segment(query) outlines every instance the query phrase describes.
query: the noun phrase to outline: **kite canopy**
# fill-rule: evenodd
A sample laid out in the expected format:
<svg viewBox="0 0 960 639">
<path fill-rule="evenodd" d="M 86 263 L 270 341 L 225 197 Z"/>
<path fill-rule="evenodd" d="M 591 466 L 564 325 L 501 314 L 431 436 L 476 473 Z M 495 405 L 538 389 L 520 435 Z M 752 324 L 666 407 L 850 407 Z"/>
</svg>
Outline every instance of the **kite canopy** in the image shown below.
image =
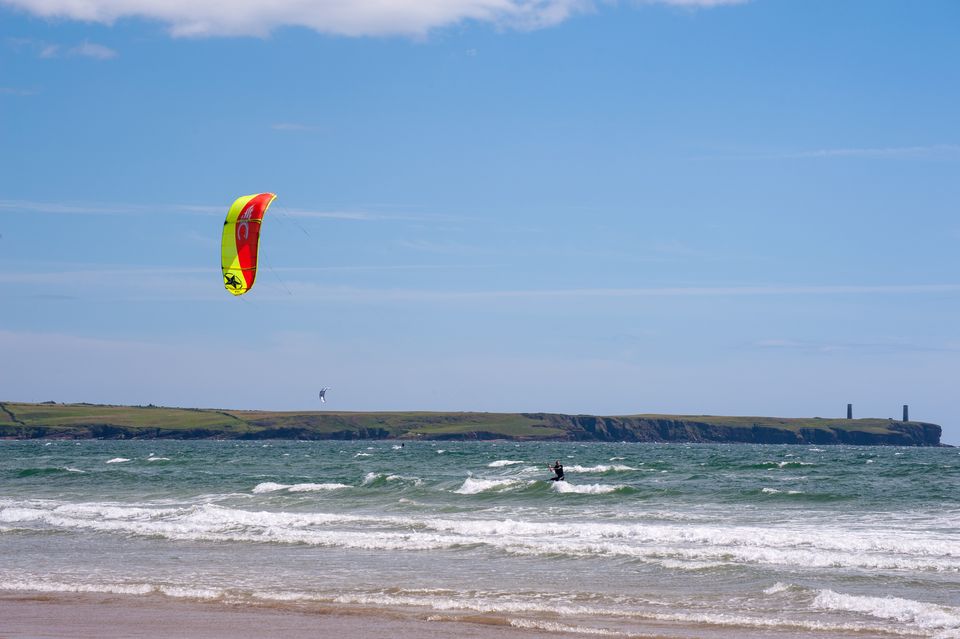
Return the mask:
<svg viewBox="0 0 960 639">
<path fill-rule="evenodd" d="M 234 201 L 228 212 L 223 229 L 221 252 L 221 264 L 225 288 L 234 295 L 241 295 L 252 288 L 256 275 L 260 230 L 262 219 L 276 195 L 272 193 L 261 193 L 241 197 Z"/>
</svg>

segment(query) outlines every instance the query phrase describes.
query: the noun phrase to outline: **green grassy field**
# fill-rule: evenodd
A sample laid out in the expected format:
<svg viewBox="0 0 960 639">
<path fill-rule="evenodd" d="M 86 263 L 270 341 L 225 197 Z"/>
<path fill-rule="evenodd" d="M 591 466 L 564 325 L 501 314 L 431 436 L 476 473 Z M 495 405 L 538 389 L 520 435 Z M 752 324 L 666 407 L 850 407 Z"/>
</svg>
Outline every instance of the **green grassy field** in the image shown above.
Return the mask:
<svg viewBox="0 0 960 639">
<path fill-rule="evenodd" d="M 111 405 L 0 402 L 0 437 L 203 438 L 253 438 L 362 439 L 377 438 L 561 440 L 566 439 L 618 441 L 746 441 L 795 443 L 834 440 L 850 442 L 896 443 L 902 438 L 904 445 L 938 445 L 940 428 L 935 425 L 879 419 L 782 418 L 755 416 L 714 416 L 642 414 L 606 417 L 578 415 L 458 412 L 288 412 Z"/>
</svg>

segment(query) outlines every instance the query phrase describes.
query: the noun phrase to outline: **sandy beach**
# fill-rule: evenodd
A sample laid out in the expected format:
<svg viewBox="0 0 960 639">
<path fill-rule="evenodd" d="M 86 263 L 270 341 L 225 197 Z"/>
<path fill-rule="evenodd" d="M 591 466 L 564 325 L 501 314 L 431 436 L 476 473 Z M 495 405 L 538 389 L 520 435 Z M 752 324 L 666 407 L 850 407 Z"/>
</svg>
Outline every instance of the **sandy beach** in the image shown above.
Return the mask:
<svg viewBox="0 0 960 639">
<path fill-rule="evenodd" d="M 367 639 L 375 637 L 390 637 L 396 639 L 437 639 L 451 637 L 462 639 L 531 639 L 556 635 L 556 630 L 516 628 L 502 625 L 494 618 L 450 618 L 443 620 L 431 616 L 369 610 L 313 608 L 309 610 L 172 601 L 161 597 L 152 598 L 95 594 L 55 595 L 17 592 L 0 594 L 0 636 L 4 639 L 168 639 L 173 636 L 194 639 L 235 639 L 245 637 L 261 639 L 293 639 L 327 637 L 342 639 Z"/>
</svg>

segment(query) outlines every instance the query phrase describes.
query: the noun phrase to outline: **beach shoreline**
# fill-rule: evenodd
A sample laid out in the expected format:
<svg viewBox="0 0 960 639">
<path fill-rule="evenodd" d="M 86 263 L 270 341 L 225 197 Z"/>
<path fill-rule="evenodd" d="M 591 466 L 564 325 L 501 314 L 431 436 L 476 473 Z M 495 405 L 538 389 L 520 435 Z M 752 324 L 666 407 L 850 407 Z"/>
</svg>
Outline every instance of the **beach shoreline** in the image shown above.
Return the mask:
<svg viewBox="0 0 960 639">
<path fill-rule="evenodd" d="M 511 626 L 503 618 L 474 616 L 441 616 L 424 612 L 330 606 L 306 608 L 288 605 L 256 606 L 215 602 L 175 600 L 161 596 L 147 596 L 92 593 L 63 593 L 0 591 L 0 637 L 7 639 L 166 639 L 173 636 L 195 639 L 235 639 L 239 637 L 298 639 L 333 637 L 340 639 L 365 639 L 371 637 L 391 637 L 395 639 L 439 639 L 455 636 L 459 639 L 530 639 L 555 635 L 558 631 L 545 628 L 519 628 Z"/>
</svg>

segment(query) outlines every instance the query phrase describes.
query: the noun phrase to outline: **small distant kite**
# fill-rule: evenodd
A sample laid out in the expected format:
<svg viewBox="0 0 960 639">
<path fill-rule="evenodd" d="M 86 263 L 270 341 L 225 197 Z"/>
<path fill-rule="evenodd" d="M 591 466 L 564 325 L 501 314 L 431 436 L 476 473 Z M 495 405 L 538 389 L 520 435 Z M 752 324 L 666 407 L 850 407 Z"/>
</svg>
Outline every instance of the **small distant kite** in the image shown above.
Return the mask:
<svg viewBox="0 0 960 639">
<path fill-rule="evenodd" d="M 234 295 L 242 295 L 252 288 L 256 276 L 260 231 L 263 216 L 276 196 L 272 193 L 261 193 L 241 197 L 234 201 L 228 212 L 223 228 L 221 251 L 221 264 L 225 289 Z"/>
<path fill-rule="evenodd" d="M 325 396 L 327 391 L 330 390 L 330 387 L 324 387 L 320 390 L 319 394 L 319 398 L 321 402 L 322 403 L 326 403 L 326 399 Z"/>
</svg>

